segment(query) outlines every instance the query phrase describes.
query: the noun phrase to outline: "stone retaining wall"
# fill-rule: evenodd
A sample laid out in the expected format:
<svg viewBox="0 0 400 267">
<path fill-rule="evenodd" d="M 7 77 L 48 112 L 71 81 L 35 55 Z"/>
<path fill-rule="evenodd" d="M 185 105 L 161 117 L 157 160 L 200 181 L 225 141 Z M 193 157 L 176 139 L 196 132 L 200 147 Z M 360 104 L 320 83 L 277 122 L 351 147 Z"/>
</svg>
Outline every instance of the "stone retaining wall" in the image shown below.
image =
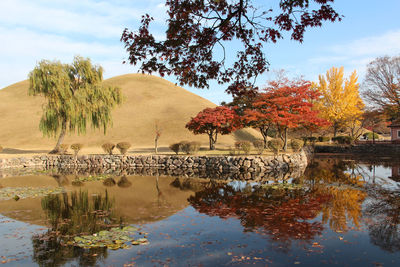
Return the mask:
<svg viewBox="0 0 400 267">
<path fill-rule="evenodd" d="M 22 158 L 4 159 L 0 159 L 0 172 L 14 173 L 13 170 L 18 169 L 52 169 L 65 170 L 72 169 L 84 171 L 94 169 L 104 173 L 121 170 L 136 170 L 147 169 L 162 170 L 163 173 L 179 174 L 184 173 L 238 173 L 247 174 L 248 178 L 252 177 L 251 173 L 264 173 L 269 175 L 272 173 L 287 173 L 291 170 L 303 170 L 306 168 L 309 156 L 311 151 L 307 148 L 298 153 L 290 154 L 282 154 L 277 157 L 271 156 L 223 156 L 169 155 L 129 156 L 117 155 L 85 155 L 76 157 L 69 155 L 45 155 Z"/>
<path fill-rule="evenodd" d="M 223 170 L 236 170 L 254 172 L 254 171 L 273 170 L 287 169 L 295 167 L 305 167 L 307 164 L 307 154 L 303 151 L 295 154 L 283 154 L 277 157 L 269 156 L 181 156 L 177 155 L 171 156 L 158 155 L 144 156 L 103 155 L 85 155 L 76 157 L 68 155 L 61 155 L 55 156 L 49 155 L 35 156 L 27 158 L 22 158 L 0 159 L 0 168 L 19 168 L 41 166 L 49 168 L 56 167 L 100 168 L 110 168 L 114 167 L 127 168 L 140 168 L 144 167 L 165 168 L 173 169 L 180 168 L 206 169 Z"/>
</svg>

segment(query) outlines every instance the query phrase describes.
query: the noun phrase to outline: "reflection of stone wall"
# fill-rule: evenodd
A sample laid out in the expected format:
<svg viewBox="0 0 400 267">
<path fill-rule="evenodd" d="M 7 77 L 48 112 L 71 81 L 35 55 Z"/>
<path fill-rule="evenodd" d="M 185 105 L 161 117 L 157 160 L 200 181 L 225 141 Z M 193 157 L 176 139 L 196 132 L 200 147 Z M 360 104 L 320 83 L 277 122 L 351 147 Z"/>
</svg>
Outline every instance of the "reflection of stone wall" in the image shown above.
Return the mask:
<svg viewBox="0 0 400 267">
<path fill-rule="evenodd" d="M 375 155 L 377 154 L 382 156 L 389 155 L 400 155 L 400 144 L 382 144 L 376 143 L 378 144 L 361 144 L 350 146 L 331 146 L 315 145 L 315 153 L 341 153 L 358 154 Z"/>
<path fill-rule="evenodd" d="M 169 156 L 163 155 L 135 156 L 109 155 L 85 155 L 76 157 L 68 155 L 61 155 L 57 156 L 49 155 L 35 156 L 28 158 L 0 159 L 0 175 L 4 176 L 8 173 L 14 173 L 14 168 L 24 168 L 29 175 L 33 167 L 47 169 L 53 169 L 81 172 L 89 172 L 94 170 L 98 173 L 117 172 L 125 172 L 125 174 L 138 174 L 152 170 L 159 172 L 163 175 L 175 175 L 192 177 L 192 176 L 208 178 L 214 177 L 227 176 L 224 178 L 254 179 L 256 173 L 258 178 L 280 176 L 284 176 L 289 173 L 298 172 L 303 172 L 307 164 L 308 150 L 302 150 L 301 152 L 292 154 L 284 154 L 277 157 L 269 156 L 199 156 L 192 155 L 184 156 L 173 155 Z"/>
</svg>

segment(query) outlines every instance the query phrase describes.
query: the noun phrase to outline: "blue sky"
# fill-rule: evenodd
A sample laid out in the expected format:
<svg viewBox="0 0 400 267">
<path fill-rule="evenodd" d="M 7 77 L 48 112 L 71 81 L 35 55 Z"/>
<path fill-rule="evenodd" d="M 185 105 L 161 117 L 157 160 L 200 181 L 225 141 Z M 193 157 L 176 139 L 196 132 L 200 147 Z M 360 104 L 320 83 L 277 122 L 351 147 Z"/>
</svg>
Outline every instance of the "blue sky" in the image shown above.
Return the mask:
<svg viewBox="0 0 400 267">
<path fill-rule="evenodd" d="M 163 38 L 166 10 L 162 0 L 116 0 L 110 1 L 85 0 L 0 0 L 0 88 L 25 79 L 37 62 L 43 59 L 55 59 L 70 63 L 75 54 L 91 58 L 93 62 L 102 65 L 105 70 L 105 78 L 128 73 L 136 73 L 137 67 L 121 64 L 128 57 L 119 39 L 124 28 L 137 29 L 142 14 L 148 13 L 156 18 L 153 27 L 156 37 Z M 316 28 L 308 31 L 302 44 L 286 39 L 274 44 L 266 45 L 264 49 L 272 69 L 286 69 L 290 76 L 302 75 L 307 79 L 314 81 L 332 66 L 344 66 L 347 75 L 356 69 L 362 83 L 367 63 L 379 56 L 387 55 L 392 56 L 400 56 L 400 20 L 398 14 L 400 7 L 400 0 L 336 0 L 334 6 L 344 17 L 343 22 L 326 24 L 321 28 Z M 184 86 L 185 88 L 218 104 L 222 101 L 229 101 L 230 97 L 224 93 L 225 87 L 213 83 L 209 90 L 200 90 Z M 269 79 L 274 78 L 271 71 L 258 78 L 257 82 L 261 87 Z M 279 1 L 258 0 L 260 6 Z M 174 77 L 166 77 L 170 81 L 175 82 Z"/>
</svg>

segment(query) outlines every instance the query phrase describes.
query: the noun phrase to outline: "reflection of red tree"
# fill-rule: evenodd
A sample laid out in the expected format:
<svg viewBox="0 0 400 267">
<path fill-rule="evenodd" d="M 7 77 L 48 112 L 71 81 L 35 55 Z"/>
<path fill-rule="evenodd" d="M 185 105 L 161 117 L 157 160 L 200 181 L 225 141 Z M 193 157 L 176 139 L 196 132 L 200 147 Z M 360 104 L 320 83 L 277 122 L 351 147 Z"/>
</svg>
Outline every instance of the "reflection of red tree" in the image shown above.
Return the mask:
<svg viewBox="0 0 400 267">
<path fill-rule="evenodd" d="M 287 195 L 272 196 L 273 192 L 266 190 L 251 193 L 237 192 L 232 188 L 228 186 L 214 186 L 198 193 L 189 198 L 189 202 L 200 212 L 212 216 L 218 216 L 223 219 L 230 218 L 236 218 L 240 220 L 244 228 L 244 231 L 255 231 L 269 236 L 273 240 L 290 246 L 291 240 L 302 240 L 307 241 L 312 239 L 322 231 L 323 227 L 320 222 L 309 222 L 318 215 L 322 208 L 323 204 L 327 202 L 329 198 L 322 195 L 315 195 L 311 193 L 306 193 L 300 190 L 296 193 L 292 193 Z"/>
</svg>

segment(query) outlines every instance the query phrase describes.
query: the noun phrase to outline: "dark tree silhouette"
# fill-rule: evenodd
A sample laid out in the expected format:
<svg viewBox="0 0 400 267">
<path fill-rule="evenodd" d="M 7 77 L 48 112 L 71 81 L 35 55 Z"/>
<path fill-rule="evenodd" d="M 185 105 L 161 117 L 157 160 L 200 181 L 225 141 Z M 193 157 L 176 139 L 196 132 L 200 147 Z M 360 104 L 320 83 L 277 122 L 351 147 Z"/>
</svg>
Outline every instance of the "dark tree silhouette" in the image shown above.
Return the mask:
<svg viewBox="0 0 400 267">
<path fill-rule="evenodd" d="M 149 29 L 150 24 L 153 19 L 149 14 L 143 15 L 140 28 L 133 32 L 127 29 L 123 31 L 121 38 L 129 55 L 128 62 L 135 65 L 141 63 L 140 70 L 145 73 L 159 72 L 161 76 L 168 75 L 175 75 L 181 84 L 185 84 L 201 88 L 208 88 L 210 80 L 217 80 L 219 84 L 230 83 L 227 92 L 236 95 L 251 92 L 255 78 L 269 67 L 263 51 L 263 46 L 269 42 L 275 43 L 283 37 L 285 33 L 289 33 L 292 39 L 302 43 L 305 31 L 309 28 L 322 26 L 325 21 L 340 21 L 341 17 L 332 7 L 333 0 L 286 0 L 274 1 L 277 6 L 273 8 L 257 8 L 254 0 L 166 0 L 166 4 L 168 16 L 167 23 L 166 40 L 157 41 Z M 238 41 L 241 45 L 238 51 L 226 49 L 228 42 Z M 235 57 L 232 53 L 236 53 L 236 59 L 230 65 L 231 59 Z"/>
</svg>

